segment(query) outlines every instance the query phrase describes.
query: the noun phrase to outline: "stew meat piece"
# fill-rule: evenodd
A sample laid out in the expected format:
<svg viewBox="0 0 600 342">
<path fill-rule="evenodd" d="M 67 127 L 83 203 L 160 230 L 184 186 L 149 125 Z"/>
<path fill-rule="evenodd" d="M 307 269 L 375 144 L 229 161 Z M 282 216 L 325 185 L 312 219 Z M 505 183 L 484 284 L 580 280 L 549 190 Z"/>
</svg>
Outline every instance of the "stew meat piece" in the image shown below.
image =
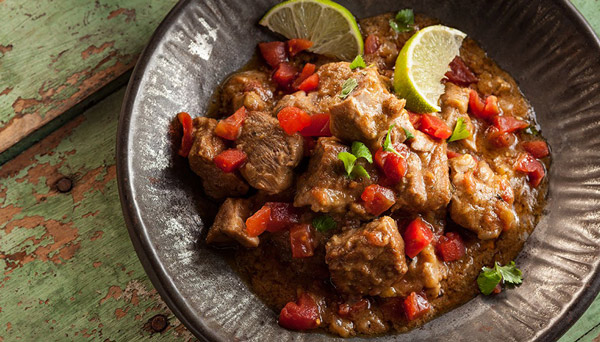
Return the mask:
<svg viewBox="0 0 600 342">
<path fill-rule="evenodd" d="M 450 200 L 450 188 L 447 153 L 447 145 L 445 141 L 436 141 L 419 131 L 414 131 L 414 138 L 409 141 L 411 150 L 407 159 L 407 175 L 394 187 L 398 193 L 398 197 L 393 209 L 399 209 L 418 212 L 433 211 L 446 206 Z"/>
<path fill-rule="evenodd" d="M 462 118 L 467 129 L 472 135 L 468 138 L 458 141 L 460 144 L 473 151 L 477 151 L 475 140 L 475 129 L 470 117 L 467 113 L 469 102 L 469 96 L 470 88 L 464 88 L 448 81 L 445 85 L 445 91 L 441 96 L 441 117 L 449 127 L 454 128 L 457 122 L 458 118 Z"/>
<path fill-rule="evenodd" d="M 389 125 L 389 118 L 400 114 L 404 107 L 405 100 L 397 98 L 388 91 L 390 81 L 381 77 L 375 68 L 366 68 L 354 72 L 348 77 L 354 79 L 359 83 L 343 101 L 330 107 L 331 121 L 331 133 L 345 142 L 361 141 L 375 147 L 376 142 L 382 139 Z M 337 63 L 342 67 L 349 68 L 348 63 Z M 322 86 L 326 85 L 327 81 L 323 81 Z"/>
<path fill-rule="evenodd" d="M 262 111 L 269 110 L 272 106 L 273 98 L 273 94 L 276 88 L 270 80 L 270 74 L 256 70 L 251 70 L 234 74 L 226 81 L 222 89 L 221 98 L 224 112 L 229 113 L 233 113 L 242 106 L 245 106 L 247 110 L 254 111 Z"/>
<path fill-rule="evenodd" d="M 375 296 L 388 289 L 406 273 L 407 269 L 404 250 L 404 242 L 398 230 L 396 222 L 388 216 L 384 216 L 356 229 L 350 229 L 340 234 L 332 236 L 326 246 L 326 261 L 329 267 L 332 281 L 338 290 L 344 293 L 352 295 L 368 295 Z"/>
<path fill-rule="evenodd" d="M 247 235 L 245 221 L 250 216 L 252 203 L 250 199 L 244 199 L 228 198 L 221 206 L 215 218 L 214 222 L 207 235 L 206 241 L 210 244 L 227 244 L 233 241 L 236 241 L 243 246 L 248 247 L 257 247 L 259 244 L 259 237 L 251 237 Z"/>
<path fill-rule="evenodd" d="M 515 212 L 512 204 L 514 199 L 513 191 L 508 180 L 494 173 L 485 161 L 478 161 L 468 154 L 450 159 L 450 164 L 452 175 L 451 179 L 454 189 L 450 206 L 450 216 L 455 222 L 477 234 L 478 238 L 484 240 L 497 238 L 503 230 L 508 230 L 517 225 L 518 217 Z"/>
<path fill-rule="evenodd" d="M 343 163 L 338 157 L 339 152 L 349 152 L 350 148 L 342 144 L 334 137 L 328 138 L 319 138 L 306 172 L 299 176 L 294 204 L 295 207 L 310 206 L 313 211 L 319 212 L 346 213 L 349 209 L 356 214 L 365 215 L 362 206 L 357 203 L 365 187 L 372 183 L 371 179 L 365 178 L 352 180 L 347 176 Z M 363 166 L 371 174 L 375 174 L 372 164 L 364 163 L 360 160 L 356 162 Z"/>
<path fill-rule="evenodd" d="M 241 173 L 251 186 L 271 194 L 278 193 L 290 187 L 293 181 L 293 168 L 299 164 L 303 154 L 303 139 L 300 134 L 288 135 L 281 128 L 278 120 L 266 112 L 253 111 L 249 113 L 242 126 L 241 134 L 236 141 L 237 147 L 247 154 L 247 161 L 240 169 Z"/>
<path fill-rule="evenodd" d="M 247 193 L 249 189 L 248 184 L 236 173 L 224 173 L 215 165 L 213 160 L 218 154 L 227 149 L 225 142 L 213 133 L 217 122 L 215 119 L 200 117 L 194 119 L 195 132 L 193 144 L 188 157 L 189 163 L 192 170 L 201 178 L 205 193 L 210 196 L 217 199 L 232 196 L 241 196 Z"/>
</svg>

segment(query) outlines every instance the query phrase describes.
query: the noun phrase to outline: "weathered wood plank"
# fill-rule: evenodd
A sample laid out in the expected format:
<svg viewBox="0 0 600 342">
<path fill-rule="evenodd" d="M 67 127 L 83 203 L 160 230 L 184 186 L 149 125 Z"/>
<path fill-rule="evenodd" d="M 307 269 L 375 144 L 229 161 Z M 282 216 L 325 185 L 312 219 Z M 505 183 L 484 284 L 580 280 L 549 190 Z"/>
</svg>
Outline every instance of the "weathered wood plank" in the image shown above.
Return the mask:
<svg viewBox="0 0 600 342">
<path fill-rule="evenodd" d="M 599 295 L 584 314 L 562 337 L 558 342 L 572 342 L 576 341 L 581 342 L 600 342 L 600 295 Z"/>
<path fill-rule="evenodd" d="M 140 52 L 158 24 L 177 0 L 101 0 L 91 1 L 47 0 L 26 1 L 18 0 L 0 0 L 0 109 L 0 153 L 48 122 L 92 94 L 106 84 L 134 66 Z"/>
<path fill-rule="evenodd" d="M 600 2 L 597 0 L 570 0 L 577 9 L 581 12 L 597 34 L 600 32 Z"/>
<path fill-rule="evenodd" d="M 170 312 L 149 281 L 138 260 L 127 233 L 120 207 L 116 182 L 115 145 L 117 119 L 124 92 L 120 90 L 0 168 L 0 341 L 60 341 L 64 340 L 135 341 L 145 340 L 153 334 L 153 339 L 168 341 L 193 340 L 192 336 Z M 151 318 L 159 313 L 168 319 L 166 330 L 158 333 L 152 329 Z M 153 322 L 160 329 L 160 318 Z"/>
</svg>

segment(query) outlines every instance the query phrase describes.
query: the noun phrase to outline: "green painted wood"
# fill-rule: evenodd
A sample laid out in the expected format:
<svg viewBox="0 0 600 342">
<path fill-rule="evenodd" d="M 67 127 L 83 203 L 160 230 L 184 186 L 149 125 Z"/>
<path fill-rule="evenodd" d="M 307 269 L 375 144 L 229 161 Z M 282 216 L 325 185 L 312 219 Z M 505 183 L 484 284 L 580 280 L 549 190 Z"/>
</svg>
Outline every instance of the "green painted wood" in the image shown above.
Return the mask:
<svg viewBox="0 0 600 342">
<path fill-rule="evenodd" d="M 170 312 L 149 281 L 134 251 L 125 226 L 118 198 L 115 159 L 115 140 L 118 114 L 124 93 L 121 89 L 0 168 L 0 341 L 89 341 L 142 341 L 150 337 L 159 341 L 192 341 L 192 336 Z M 150 319 L 158 314 L 168 317 L 168 327 L 162 333 L 153 331 Z M 65 176 L 73 181 L 73 188 L 64 194 L 57 190 L 57 182 Z"/>
<path fill-rule="evenodd" d="M 583 15 L 595 31 L 596 33 L 600 32 L 600 0 L 570 0 L 573 4 Z"/>
<path fill-rule="evenodd" d="M 0 153 L 5 150 L 89 96 L 134 66 L 140 52 L 159 23 L 176 2 L 176 0 L 98 0 L 94 1 L 52 0 L 0 0 L 0 89 Z"/>
</svg>

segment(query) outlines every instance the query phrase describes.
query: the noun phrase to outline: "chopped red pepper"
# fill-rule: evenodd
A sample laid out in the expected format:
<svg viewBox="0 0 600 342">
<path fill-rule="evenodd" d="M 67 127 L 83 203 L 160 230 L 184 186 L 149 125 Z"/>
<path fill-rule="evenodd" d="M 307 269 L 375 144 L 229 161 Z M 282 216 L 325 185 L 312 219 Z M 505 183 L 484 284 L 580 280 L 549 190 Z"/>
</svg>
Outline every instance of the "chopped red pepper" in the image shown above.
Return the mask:
<svg viewBox="0 0 600 342">
<path fill-rule="evenodd" d="M 193 139 L 192 135 L 193 131 L 193 122 L 191 117 L 187 112 L 182 112 L 177 115 L 178 119 L 182 126 L 182 138 L 180 147 L 178 151 L 178 154 L 183 157 L 187 157 L 191 149 L 193 143 Z"/>
<path fill-rule="evenodd" d="M 272 78 L 281 88 L 287 89 L 291 86 L 297 74 L 297 70 L 287 62 L 283 62 L 278 65 L 273 74 Z"/>
<path fill-rule="evenodd" d="M 472 83 L 478 82 L 478 78 L 476 76 L 464 62 L 460 56 L 456 56 L 450 64 L 451 71 L 447 71 L 445 75 L 449 81 L 461 86 L 467 86 Z"/>
<path fill-rule="evenodd" d="M 548 156 L 550 152 L 549 151 L 548 146 L 546 142 L 542 140 L 537 140 L 533 141 L 527 141 L 522 143 L 523 148 L 528 152 L 534 156 L 534 157 L 539 159 Z"/>
<path fill-rule="evenodd" d="M 311 63 L 306 63 L 297 79 L 294 81 L 295 87 L 296 88 L 305 80 L 310 76 L 314 74 L 316 69 L 316 65 Z"/>
<path fill-rule="evenodd" d="M 364 50 L 365 54 L 372 54 L 378 50 L 380 46 L 379 38 L 376 35 L 372 34 L 368 35 L 365 41 L 364 46 Z"/>
<path fill-rule="evenodd" d="M 302 293 L 296 302 L 288 302 L 282 310 L 281 310 L 279 318 L 279 325 L 285 328 L 295 330 L 305 330 L 317 328 L 320 324 L 319 312 L 318 307 L 314 299 L 308 293 Z"/>
<path fill-rule="evenodd" d="M 405 298 L 404 303 L 404 311 L 408 320 L 411 321 L 416 319 L 422 316 L 428 312 L 432 308 L 425 295 L 426 294 L 419 294 L 413 291 L 409 296 Z"/>
<path fill-rule="evenodd" d="M 264 42 L 258 44 L 261 54 L 265 60 L 272 68 L 276 68 L 279 64 L 287 61 L 286 46 L 284 42 L 278 41 L 271 42 Z"/>
<path fill-rule="evenodd" d="M 482 114 L 485 107 L 485 104 L 481 99 L 478 94 L 476 90 L 472 89 L 471 88 L 469 95 L 469 109 L 473 115 L 479 118 L 484 119 L 485 119 Z"/>
<path fill-rule="evenodd" d="M 289 106 L 291 107 L 285 107 L 279 111 L 277 115 L 280 125 L 285 132 L 290 135 L 300 131 L 305 128 L 309 126 L 311 122 L 311 118 L 309 114 L 299 108 Z"/>
<path fill-rule="evenodd" d="M 235 149 L 228 149 L 218 154 L 213 160 L 216 166 L 224 172 L 229 173 L 234 171 L 241 167 L 246 161 L 247 157 L 243 151 L 233 148 Z"/>
<path fill-rule="evenodd" d="M 240 133 L 240 129 L 247 115 L 246 107 L 242 106 L 233 114 L 225 119 L 219 121 L 214 131 L 216 135 L 222 138 L 229 140 L 236 140 Z"/>
<path fill-rule="evenodd" d="M 434 115 L 426 114 L 422 114 L 420 122 L 419 130 L 430 135 L 435 138 L 442 139 L 446 139 L 450 137 L 452 133 L 452 129 L 442 120 Z"/>
<path fill-rule="evenodd" d="M 246 220 L 246 231 L 249 237 L 255 237 L 261 235 L 267 228 L 268 224 L 270 220 L 271 212 L 271 207 L 264 206 Z"/>
<path fill-rule="evenodd" d="M 404 233 L 405 251 L 406 255 L 413 258 L 421 252 L 426 246 L 430 244 L 433 239 L 433 233 L 430 225 L 419 217 L 411 222 L 407 227 Z"/>
<path fill-rule="evenodd" d="M 385 151 L 381 148 L 375 153 L 375 162 L 392 184 L 396 184 L 406 175 L 408 167 L 407 168 L 408 149 L 406 145 L 400 143 L 394 146 L 395 150 L 401 155 L 398 155 L 392 152 Z"/>
<path fill-rule="evenodd" d="M 294 207 L 292 203 L 276 202 L 268 202 L 263 205 L 271 209 L 270 214 L 269 222 L 267 224 L 266 230 L 270 232 L 277 232 L 282 231 L 299 222 L 299 215 L 298 210 Z"/>
<path fill-rule="evenodd" d="M 367 299 L 362 298 L 356 302 L 352 304 L 346 303 L 342 303 L 338 305 L 338 315 L 344 318 L 351 318 L 366 309 L 371 305 Z"/>
<path fill-rule="evenodd" d="M 319 78 L 318 74 L 315 73 L 310 76 L 299 84 L 298 89 L 301 90 L 305 91 L 307 93 L 309 92 L 317 89 L 319 85 Z"/>
<path fill-rule="evenodd" d="M 293 258 L 303 258 L 310 257 L 314 255 L 314 246 L 313 248 L 314 239 L 311 226 L 310 224 L 294 224 L 290 229 L 290 242 L 292 253 Z"/>
<path fill-rule="evenodd" d="M 299 53 L 300 52 L 308 49 L 313 46 L 313 42 L 309 40 L 305 39 L 292 39 L 287 41 L 287 45 L 289 56 L 293 57 Z"/>
<path fill-rule="evenodd" d="M 530 125 L 525 121 L 517 119 L 511 116 L 495 116 L 493 119 L 493 125 L 502 133 L 511 133 L 515 131 L 527 128 Z"/>
<path fill-rule="evenodd" d="M 449 150 L 447 152 L 447 158 L 450 159 L 457 157 L 461 157 L 463 154 Z"/>
<path fill-rule="evenodd" d="M 512 133 L 508 133 L 502 132 L 497 128 L 493 126 L 490 126 L 487 131 L 486 134 L 487 139 L 496 147 L 507 147 L 513 145 L 516 140 L 516 136 Z"/>
<path fill-rule="evenodd" d="M 471 89 L 469 96 L 469 108 L 471 113 L 476 117 L 483 120 L 490 121 L 496 116 L 500 114 L 500 109 L 498 105 L 498 101 L 497 97 L 492 95 L 487 97 L 484 103 L 481 99 L 478 94 L 475 90 Z"/>
<path fill-rule="evenodd" d="M 533 187 L 537 187 L 541 182 L 545 175 L 545 169 L 543 165 L 540 161 L 535 159 L 531 154 L 527 153 L 521 155 L 517 161 L 515 165 L 515 170 L 522 172 L 527 174 L 529 182 Z"/>
<path fill-rule="evenodd" d="M 330 114 L 326 113 L 321 113 L 319 114 L 315 114 L 310 117 L 310 124 L 306 127 L 300 131 L 301 135 L 306 136 L 327 137 L 332 136 L 330 129 Z"/>
<path fill-rule="evenodd" d="M 449 232 L 444 235 L 440 237 L 436 246 L 436 250 L 441 257 L 443 261 L 449 262 L 458 260 L 462 258 L 466 253 L 466 248 L 463 241 L 461 237 L 458 233 Z"/>
<path fill-rule="evenodd" d="M 367 186 L 361 195 L 361 198 L 365 207 L 366 211 L 373 215 L 377 216 L 389 209 L 395 202 L 395 195 L 393 191 L 389 189 L 382 186 L 375 184 Z"/>
</svg>

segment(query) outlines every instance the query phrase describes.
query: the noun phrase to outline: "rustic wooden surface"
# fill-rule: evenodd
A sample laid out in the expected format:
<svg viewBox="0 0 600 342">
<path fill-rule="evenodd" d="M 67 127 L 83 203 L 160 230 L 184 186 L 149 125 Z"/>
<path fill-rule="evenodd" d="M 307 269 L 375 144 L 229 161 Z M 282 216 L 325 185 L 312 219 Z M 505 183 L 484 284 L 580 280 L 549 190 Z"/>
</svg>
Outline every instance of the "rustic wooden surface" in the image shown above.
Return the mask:
<svg viewBox="0 0 600 342">
<path fill-rule="evenodd" d="M 0 24 L 0 153 L 48 122 L 83 100 L 117 77 L 133 67 L 141 50 L 158 24 L 177 0 L 26 0 L 0 0 L 0 12 L 2 20 Z"/>
<path fill-rule="evenodd" d="M 195 339 L 172 314 L 158 295 L 142 269 L 127 234 L 118 199 L 114 158 L 117 118 L 124 93 L 122 88 L 0 167 L 0 312 L 0 342 L 19 341 L 138 341 L 150 339 L 161 341 L 187 341 Z M 145 41 L 175 0 L 113 0 L 81 1 L 90 8 L 67 6 L 68 0 L 0 0 L 1 27 L 12 27 L 12 31 L 0 30 L 0 146 L 6 146 L 3 127 L 17 124 L 23 129 L 34 129 L 42 125 L 47 115 L 59 115 L 131 66 Z M 561 338 L 560 342 L 600 342 L 600 295 L 580 320 Z M 573 0 L 596 30 L 600 32 L 600 2 L 596 0 Z M 12 127 L 20 138 L 29 134 Z M 7 79 L 13 89 L 4 91 Z"/>
</svg>

